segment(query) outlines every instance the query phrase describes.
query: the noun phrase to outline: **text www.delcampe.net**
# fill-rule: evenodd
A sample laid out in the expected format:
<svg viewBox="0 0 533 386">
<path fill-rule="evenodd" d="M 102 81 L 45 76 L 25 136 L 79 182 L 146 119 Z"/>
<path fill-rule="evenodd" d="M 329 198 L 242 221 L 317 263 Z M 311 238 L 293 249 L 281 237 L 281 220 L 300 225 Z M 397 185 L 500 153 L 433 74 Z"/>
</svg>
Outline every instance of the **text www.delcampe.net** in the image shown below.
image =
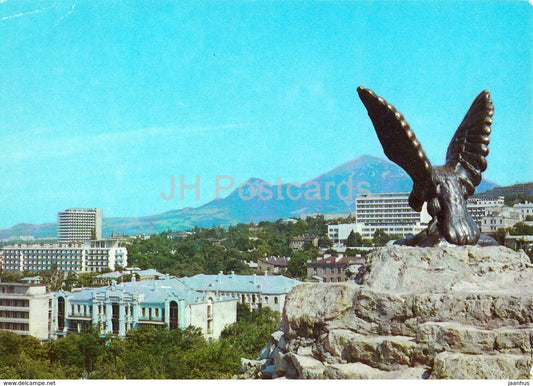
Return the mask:
<svg viewBox="0 0 533 386">
<path fill-rule="evenodd" d="M 3 381 L 3 385 L 6 386 L 53 386 L 57 385 L 55 380 L 51 381 L 35 381 L 22 380 L 18 381 Z"/>
</svg>

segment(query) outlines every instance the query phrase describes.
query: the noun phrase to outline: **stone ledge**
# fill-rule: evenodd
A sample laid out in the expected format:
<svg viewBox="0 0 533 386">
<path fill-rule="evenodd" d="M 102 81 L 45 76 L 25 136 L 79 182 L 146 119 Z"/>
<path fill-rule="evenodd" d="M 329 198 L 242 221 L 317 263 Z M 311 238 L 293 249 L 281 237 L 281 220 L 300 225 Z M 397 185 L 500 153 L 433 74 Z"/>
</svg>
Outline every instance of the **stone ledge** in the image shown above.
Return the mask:
<svg viewBox="0 0 533 386">
<path fill-rule="evenodd" d="M 421 352 L 422 348 L 417 344 L 414 338 L 405 336 L 372 336 L 354 333 L 348 330 L 331 330 L 325 343 L 325 348 L 333 357 L 338 358 L 344 362 L 352 363 L 359 362 L 366 364 L 384 371 L 393 371 L 405 367 L 412 366 L 416 359 L 422 356 Z"/>
<path fill-rule="evenodd" d="M 283 314 L 283 337 L 280 332 L 273 335 L 271 344 L 265 352 L 270 365 L 274 365 L 273 377 L 316 379 L 328 378 L 341 379 L 433 378 L 468 379 L 513 379 L 528 378 L 531 371 L 533 328 L 533 268 L 525 254 L 502 247 L 461 247 L 423 248 L 394 246 L 383 248 L 372 253 L 360 273 L 358 283 L 315 283 L 295 287 L 287 297 Z"/>
<path fill-rule="evenodd" d="M 485 355 L 475 355 L 459 353 L 441 352 L 435 358 L 431 379 L 529 379 L 531 375 L 531 356 L 507 354 Z"/>
<path fill-rule="evenodd" d="M 361 363 L 350 363 L 348 364 L 343 364 L 329 365 L 324 372 L 324 375 L 329 379 L 423 379 L 427 378 L 428 374 L 426 369 L 422 367 L 406 368 L 390 372 L 377 369 Z"/>
<path fill-rule="evenodd" d="M 533 331 L 533 326 L 513 328 L 507 327 L 498 328 L 490 330 L 482 329 L 477 327 L 450 322 L 426 322 L 418 326 L 417 337 L 418 342 L 436 346 L 441 351 L 461 352 L 467 354 L 481 354 L 491 352 L 509 353 L 514 354 L 531 353 L 531 342 Z"/>
</svg>

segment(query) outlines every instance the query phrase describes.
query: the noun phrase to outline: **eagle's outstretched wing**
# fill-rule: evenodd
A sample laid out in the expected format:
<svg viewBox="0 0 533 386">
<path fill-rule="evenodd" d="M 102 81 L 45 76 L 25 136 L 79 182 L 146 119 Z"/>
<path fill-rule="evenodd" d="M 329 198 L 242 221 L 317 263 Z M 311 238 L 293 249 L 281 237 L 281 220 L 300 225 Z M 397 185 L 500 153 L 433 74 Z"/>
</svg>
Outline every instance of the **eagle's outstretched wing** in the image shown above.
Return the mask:
<svg viewBox="0 0 533 386">
<path fill-rule="evenodd" d="M 463 190 L 465 197 L 472 195 L 475 191 L 475 187 L 480 184 L 482 177 L 482 172 L 486 170 L 487 166 L 487 162 L 486 157 L 489 152 L 489 148 L 492 119 L 494 113 L 494 109 L 489 92 L 485 90 L 478 95 L 455 133 L 449 145 L 446 156 L 446 166 L 450 168 L 456 172 L 462 184 Z"/>
<path fill-rule="evenodd" d="M 432 198 L 433 182 L 432 176 L 433 172 L 433 168 L 415 135 L 401 113 L 396 110 L 395 107 L 390 104 L 370 90 L 362 87 L 358 87 L 357 91 L 368 112 L 370 118 L 387 157 L 401 167 L 407 172 L 414 182 L 413 191 L 409 199 L 410 206 L 415 210 L 420 211 L 424 201 L 427 201 Z"/>
</svg>

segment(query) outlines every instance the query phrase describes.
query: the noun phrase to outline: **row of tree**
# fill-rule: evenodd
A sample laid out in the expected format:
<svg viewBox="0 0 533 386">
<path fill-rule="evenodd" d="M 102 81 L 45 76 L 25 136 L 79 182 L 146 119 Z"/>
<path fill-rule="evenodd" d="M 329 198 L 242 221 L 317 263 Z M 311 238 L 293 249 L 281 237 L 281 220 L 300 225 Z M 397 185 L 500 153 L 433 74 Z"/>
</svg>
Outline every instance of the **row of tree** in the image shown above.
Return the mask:
<svg viewBox="0 0 533 386">
<path fill-rule="evenodd" d="M 387 244 L 391 240 L 397 239 L 397 236 L 387 234 L 384 230 L 379 229 L 374 232 L 372 239 L 363 239 L 362 235 L 357 232 L 351 231 L 345 242 L 345 246 L 349 248 L 360 247 L 374 247 L 383 246 Z"/>
<path fill-rule="evenodd" d="M 129 331 L 125 339 L 108 336 L 101 336 L 93 329 L 41 344 L 35 337 L 18 335 L 5 331 L 0 331 L 0 379 L 216 379 L 229 378 L 238 373 L 241 357 L 256 358 L 269 339 L 270 335 L 280 324 L 280 315 L 267 308 L 252 312 L 245 306 L 238 306 L 238 321 L 225 329 L 220 339 L 209 341 L 204 339 L 199 329 L 189 328 L 184 331 L 146 326 Z"/>
<path fill-rule="evenodd" d="M 290 240 L 297 236 L 311 234 L 322 239 L 327 238 L 327 223 L 321 215 L 315 218 L 301 219 L 294 222 L 262 222 L 258 224 L 240 224 L 227 228 L 215 227 L 206 229 L 194 228 L 188 236 L 180 238 L 169 238 L 167 232 L 152 236 L 146 240 L 136 240 L 128 246 L 128 265 L 139 267 L 143 269 L 154 268 L 161 272 L 181 277 L 186 276 L 192 276 L 199 273 L 216 274 L 221 271 L 228 272 L 233 271 L 238 274 L 250 274 L 251 270 L 246 263 L 252 261 L 257 262 L 259 258 L 271 256 L 284 256 L 292 258 L 289 268 L 289 276 L 304 278 L 306 260 L 315 259 L 319 256 L 319 250 L 310 243 L 305 244 L 302 251 L 295 251 L 290 248 Z"/>
</svg>

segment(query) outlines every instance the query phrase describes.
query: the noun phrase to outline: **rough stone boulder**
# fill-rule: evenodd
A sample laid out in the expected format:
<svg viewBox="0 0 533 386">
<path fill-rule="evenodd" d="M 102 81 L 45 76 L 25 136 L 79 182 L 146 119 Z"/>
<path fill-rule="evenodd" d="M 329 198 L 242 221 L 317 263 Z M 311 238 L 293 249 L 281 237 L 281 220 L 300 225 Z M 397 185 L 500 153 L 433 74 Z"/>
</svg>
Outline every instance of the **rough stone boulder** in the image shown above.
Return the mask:
<svg viewBox="0 0 533 386">
<path fill-rule="evenodd" d="M 465 379 L 530 379 L 532 372 L 533 306 L 533 268 L 526 254 L 501 247 L 456 246 L 427 248 L 388 246 L 371 253 L 352 283 L 310 283 L 296 287 L 287 297 L 283 314 L 283 327 L 273 335 L 265 366 L 269 368 L 268 378 L 280 377 L 313 379 L 440 378 Z"/>
</svg>

